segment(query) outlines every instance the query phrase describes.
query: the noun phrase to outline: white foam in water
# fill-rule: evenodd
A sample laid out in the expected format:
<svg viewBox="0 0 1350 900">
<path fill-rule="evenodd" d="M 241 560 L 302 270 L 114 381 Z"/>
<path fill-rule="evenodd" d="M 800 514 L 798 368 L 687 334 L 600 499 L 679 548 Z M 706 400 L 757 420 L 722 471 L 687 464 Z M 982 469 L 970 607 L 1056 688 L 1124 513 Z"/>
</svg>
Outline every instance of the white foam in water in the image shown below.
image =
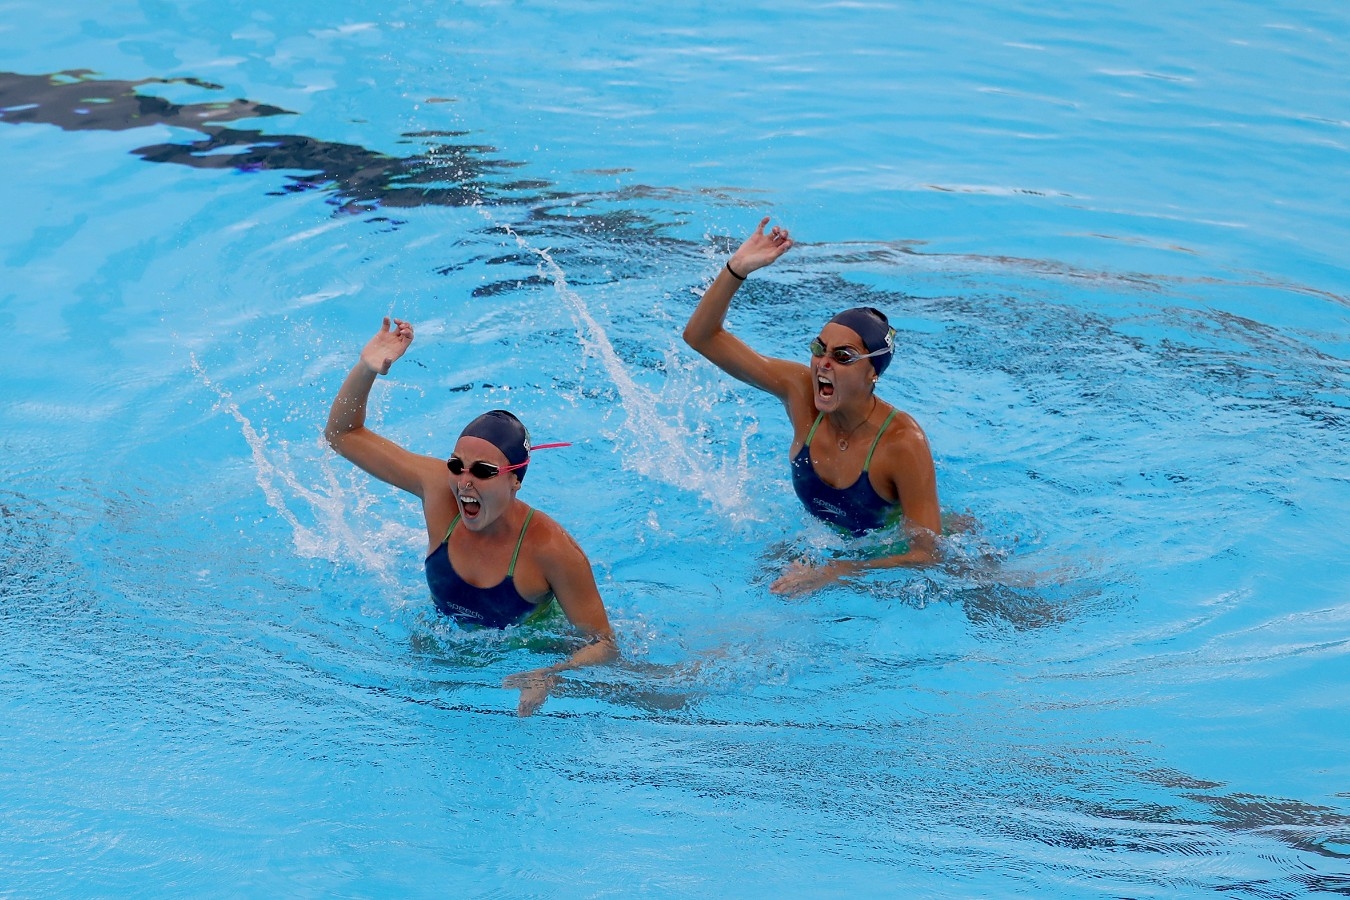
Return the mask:
<svg viewBox="0 0 1350 900">
<path fill-rule="evenodd" d="M 360 496 L 361 488 L 355 484 L 344 487 L 340 482 L 328 453 L 321 458 L 320 467 L 328 489 L 326 493 L 314 490 L 297 479 L 286 441 L 272 448 L 235 403 L 230 392 L 212 380 L 195 356 L 190 354 L 191 364 L 199 379 L 218 397 L 217 406 L 239 422 L 241 433 L 251 449 L 256 481 L 268 504 L 291 527 L 296 553 L 304 558 L 328 560 L 335 563 L 355 563 L 365 571 L 392 579 L 391 561 L 399 558 L 413 538 L 414 530 L 387 519 L 372 530 L 354 528 L 347 501 L 349 494 L 356 494 L 355 506 L 358 512 L 374 502 L 369 496 Z M 288 504 L 296 501 L 307 506 L 315 521 L 315 527 L 306 526 Z"/>
<path fill-rule="evenodd" d="M 757 423 L 749 422 L 741 437 L 741 443 L 736 460 L 725 460 L 700 449 L 695 435 L 683 425 L 683 415 L 672 417 L 658 410 L 658 397 L 637 383 L 614 348 L 602 325 L 594 318 L 583 298 L 568 285 L 566 274 L 546 249 L 533 247 L 508 225 L 498 221 L 479 204 L 476 208 L 485 219 L 512 237 L 520 248 L 540 259 L 538 271 L 551 280 L 558 295 L 569 305 L 584 354 L 599 359 L 620 396 L 627 419 L 628 436 L 634 440 L 631 450 L 621 455 L 624 467 L 682 489 L 695 491 L 719 509 L 737 518 L 749 518 L 751 506 L 744 490 L 748 480 L 748 441 L 757 430 Z"/>
</svg>

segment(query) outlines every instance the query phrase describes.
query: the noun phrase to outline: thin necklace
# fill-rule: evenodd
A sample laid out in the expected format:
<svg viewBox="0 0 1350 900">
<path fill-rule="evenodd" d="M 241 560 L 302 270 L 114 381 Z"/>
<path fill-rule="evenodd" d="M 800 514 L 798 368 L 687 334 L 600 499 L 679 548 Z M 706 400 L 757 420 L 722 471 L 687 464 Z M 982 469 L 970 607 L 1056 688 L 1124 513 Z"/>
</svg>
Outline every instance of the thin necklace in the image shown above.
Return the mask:
<svg viewBox="0 0 1350 900">
<path fill-rule="evenodd" d="M 851 429 L 844 435 L 837 438 L 837 444 L 840 451 L 846 451 L 849 445 L 849 441 L 858 429 L 869 420 L 877 402 L 874 394 L 868 412 L 860 422 Z M 836 425 L 836 430 L 838 433 L 838 428 Z"/>
</svg>

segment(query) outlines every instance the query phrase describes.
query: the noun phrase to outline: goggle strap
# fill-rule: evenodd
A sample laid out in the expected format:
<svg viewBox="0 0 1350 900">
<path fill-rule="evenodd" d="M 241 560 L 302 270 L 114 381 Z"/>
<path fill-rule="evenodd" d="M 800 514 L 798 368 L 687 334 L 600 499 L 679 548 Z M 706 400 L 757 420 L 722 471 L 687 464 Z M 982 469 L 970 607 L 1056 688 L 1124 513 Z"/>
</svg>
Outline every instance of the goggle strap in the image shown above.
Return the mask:
<svg viewBox="0 0 1350 900">
<path fill-rule="evenodd" d="M 860 360 L 876 357 L 893 351 L 888 334 L 887 346 L 878 350 L 863 354 L 856 354 L 849 348 L 839 347 L 827 352 L 824 344 L 819 338 L 813 339 L 809 346 L 810 351 L 813 356 L 829 356 L 839 363 L 845 365 L 850 365 Z M 853 353 L 846 361 L 835 355 L 841 352 Z M 818 346 L 821 352 L 815 352 Z"/>
<path fill-rule="evenodd" d="M 531 446 L 530 453 L 536 450 L 561 448 L 573 446 L 570 442 L 554 442 Z M 524 468 L 531 462 L 528 455 L 526 460 L 522 463 L 496 467 L 496 475 Z M 493 464 L 479 461 L 467 466 L 460 460 L 461 472 L 468 470 L 472 473 L 473 466 L 480 465 L 492 466 Z"/>
</svg>

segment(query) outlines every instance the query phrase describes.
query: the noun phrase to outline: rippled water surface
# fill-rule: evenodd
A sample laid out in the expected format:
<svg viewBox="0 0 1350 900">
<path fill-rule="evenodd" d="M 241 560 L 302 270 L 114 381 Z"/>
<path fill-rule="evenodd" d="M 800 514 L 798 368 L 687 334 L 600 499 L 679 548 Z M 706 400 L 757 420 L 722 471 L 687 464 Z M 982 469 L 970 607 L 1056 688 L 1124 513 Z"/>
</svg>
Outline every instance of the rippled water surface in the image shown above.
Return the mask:
<svg viewBox="0 0 1350 900">
<path fill-rule="evenodd" d="M 0 318 L 10 362 L 0 390 L 0 890 L 18 896 L 142 894 L 356 896 L 844 896 L 1289 897 L 1350 894 L 1350 564 L 1350 321 L 1349 16 L 1341 5 L 987 4 L 235 3 L 0 5 Z M 792 601 L 767 591 L 787 559 L 854 551 L 805 517 L 787 485 L 788 426 L 775 402 L 725 378 L 683 346 L 678 334 L 703 286 L 761 214 L 790 226 L 801 244 L 737 295 L 731 327 L 761 351 L 794 358 L 833 311 L 863 302 L 888 311 L 905 348 L 880 388 L 928 430 L 945 510 L 973 518 L 939 570 L 884 573 Z M 414 504 L 335 458 L 319 438 L 331 396 L 382 315 L 414 320 L 418 341 L 372 396 L 372 421 L 407 447 L 443 455 L 467 418 L 496 405 L 518 412 L 538 439 L 574 442 L 535 461 L 523 498 L 557 517 L 590 553 L 625 656 L 621 665 L 575 673 L 532 719 L 517 719 L 505 675 L 555 661 L 569 648 L 566 629 L 466 635 L 435 616 L 421 576 L 422 531 Z"/>
</svg>

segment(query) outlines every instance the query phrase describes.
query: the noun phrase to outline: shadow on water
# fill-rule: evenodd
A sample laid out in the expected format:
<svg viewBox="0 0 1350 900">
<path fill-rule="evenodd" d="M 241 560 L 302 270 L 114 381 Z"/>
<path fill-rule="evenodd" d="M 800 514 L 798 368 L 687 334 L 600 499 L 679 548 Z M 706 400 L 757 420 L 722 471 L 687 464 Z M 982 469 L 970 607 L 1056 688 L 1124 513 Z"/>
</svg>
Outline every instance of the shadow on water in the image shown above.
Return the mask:
<svg viewBox="0 0 1350 900">
<path fill-rule="evenodd" d="M 131 152 L 148 161 L 208 169 L 231 169 L 242 172 L 294 171 L 282 193 L 321 189 L 331 191 L 346 211 L 365 212 L 379 206 L 405 208 L 428 205 L 465 206 L 491 199 L 529 199 L 548 184 L 540 181 L 499 182 L 488 177 L 525 164 L 490 157 L 493 147 L 440 142 L 411 157 L 396 157 L 351 144 L 326 141 L 307 136 L 230 127 L 218 123 L 295 114 L 279 107 L 243 99 L 181 104 L 137 90 L 148 85 L 186 85 L 206 90 L 221 90 L 221 86 L 193 79 L 96 80 L 86 69 L 41 76 L 0 73 L 0 119 L 13 124 L 51 124 L 68 131 L 120 131 L 163 124 L 204 134 L 200 140 L 147 145 Z M 464 136 L 457 132 L 412 133 L 404 137 L 429 140 Z"/>
<path fill-rule="evenodd" d="M 899 841 L 930 828 L 951 825 L 970 837 L 972 852 L 1009 853 L 1006 842 L 1112 855 L 1122 867 L 1167 887 L 1210 887 L 1244 896 L 1290 897 L 1290 888 L 1349 894 L 1350 882 L 1342 867 L 1350 857 L 1350 817 L 1338 809 L 1288 798 L 1225 791 L 1223 784 L 1152 766 L 1150 760 L 1119 747 L 989 744 L 963 727 L 947 733 L 940 719 L 921 722 L 815 722 L 773 717 L 747 720 L 709 715 L 698 709 L 648 710 L 643 719 L 660 730 L 653 741 L 574 774 L 577 779 L 608 786 L 642 783 L 740 802 L 764 802 L 786 810 L 845 809 L 849 818 L 874 822 L 877 833 Z M 1194 870 L 1139 865 L 1140 860 L 1222 859 L 1231 845 L 1227 834 L 1269 843 L 1266 857 L 1282 870 L 1276 878 L 1252 879 L 1217 868 Z M 677 736 L 698 741 L 700 755 L 673 759 L 655 771 L 642 754 Z M 1104 859 L 1083 863 L 1056 856 L 1054 865 L 1099 877 Z M 817 751 L 806 756 L 795 752 L 805 742 Z M 1302 856 L 1289 857 L 1277 852 L 1280 845 Z M 1014 850 L 1022 858 L 1037 851 Z"/>
<path fill-rule="evenodd" d="M 464 137 L 468 132 L 425 131 L 402 134 L 403 142 L 427 144 L 420 153 L 399 157 L 351 144 L 300 135 L 234 127 L 223 123 L 297 115 L 280 107 L 245 99 L 180 104 L 140 90 L 152 85 L 183 85 L 206 91 L 220 91 L 222 86 L 194 78 L 125 80 L 99 79 L 89 70 L 71 70 L 47 75 L 0 72 L 0 121 L 12 124 L 49 124 L 68 131 L 120 131 L 162 125 L 198 132 L 201 139 L 158 143 L 137 148 L 130 152 L 150 162 L 247 173 L 288 172 L 288 182 L 272 196 L 316 190 L 327 192 L 340 213 L 364 214 L 381 208 L 402 209 L 429 206 L 467 207 L 486 203 L 520 206 L 529 211 L 522 233 L 562 232 L 632 243 L 651 239 L 663 229 L 654 219 L 624 206 L 638 200 L 680 196 L 681 191 L 636 185 L 609 192 L 562 192 L 543 179 L 508 180 L 502 175 L 527 163 L 493 157 L 494 146 L 444 141 Z M 726 196 L 724 192 L 700 192 L 699 196 Z"/>
<path fill-rule="evenodd" d="M 523 208 L 526 219 L 515 227 L 519 235 L 570 235 L 596 245 L 594 259 L 579 248 L 555 251 L 559 263 L 602 262 L 628 269 L 641 254 L 611 252 L 646 247 L 651 242 L 695 251 L 704 247 L 669 236 L 668 227 L 684 217 L 679 206 L 723 205 L 757 210 L 761 205 L 740 188 L 684 189 L 636 184 L 610 190 L 568 191 L 541 179 L 507 180 L 497 176 L 527 163 L 493 157 L 495 147 L 468 143 L 430 143 L 422 152 L 400 156 L 303 135 L 231 127 L 221 123 L 297 115 L 278 106 L 242 98 L 181 104 L 138 89 L 155 85 L 182 85 L 205 91 L 223 91 L 223 86 L 195 78 L 99 79 L 92 70 L 78 69 L 43 75 L 0 72 L 0 121 L 12 124 L 49 124 L 68 131 L 122 131 L 162 124 L 202 134 L 199 140 L 148 145 L 130 151 L 148 161 L 206 169 L 246 172 L 282 171 L 293 173 L 276 196 L 314 190 L 328 192 L 339 212 L 362 214 L 384 207 L 404 209 L 426 206 L 472 206 L 489 202 Z M 1082 270 L 1051 260 L 933 254 L 955 264 L 1098 282 L 1111 281 L 1143 291 L 1165 287 L 1156 276 L 1140 273 L 1105 273 Z M 899 257 L 921 258 L 917 240 L 852 248 L 831 254 L 831 261 L 841 265 L 894 264 Z M 1258 281 L 1253 285 L 1313 294 L 1344 304 L 1350 299 L 1301 285 Z M 402 134 L 405 143 L 464 137 L 468 132 L 424 131 Z M 635 207 L 661 207 L 667 220 L 659 220 Z M 719 253 L 735 248 L 733 238 L 717 240 Z M 530 262 L 528 253 L 501 259 Z"/>
</svg>

